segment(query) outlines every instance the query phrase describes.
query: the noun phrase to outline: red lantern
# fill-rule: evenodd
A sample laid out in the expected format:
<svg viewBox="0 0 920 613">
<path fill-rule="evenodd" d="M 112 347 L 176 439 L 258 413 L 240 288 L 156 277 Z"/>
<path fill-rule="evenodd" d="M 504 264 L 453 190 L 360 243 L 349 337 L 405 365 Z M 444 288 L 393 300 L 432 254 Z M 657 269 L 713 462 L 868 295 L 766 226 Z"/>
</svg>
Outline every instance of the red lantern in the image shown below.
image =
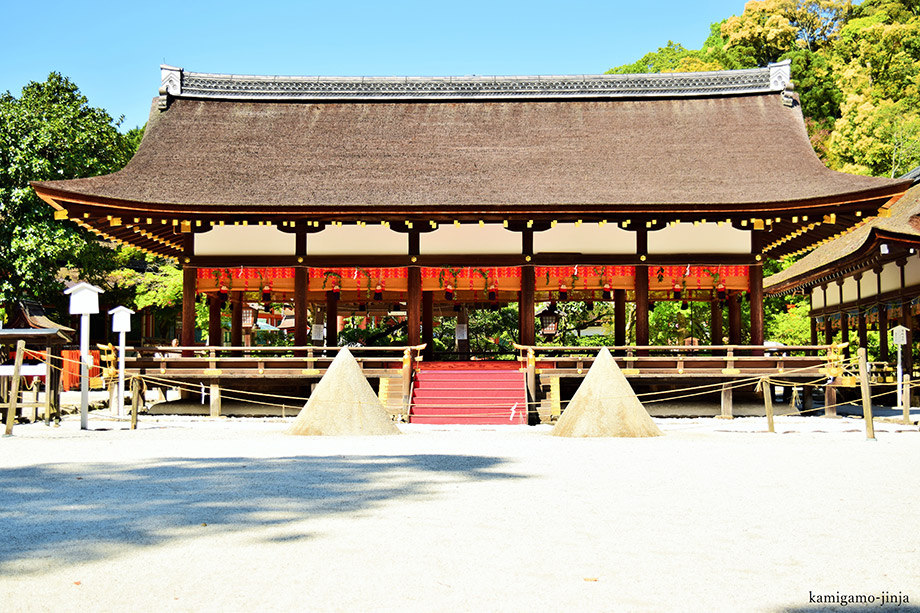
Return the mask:
<svg viewBox="0 0 920 613">
<path fill-rule="evenodd" d="M 383 290 L 382 286 L 379 282 L 375 287 L 374 296 L 373 294 L 374 300 L 378 301 L 383 299 Z"/>
<path fill-rule="evenodd" d="M 568 290 L 567 286 L 563 283 L 561 283 L 559 289 L 559 295 L 561 300 L 567 300 L 568 298 Z"/>
<path fill-rule="evenodd" d="M 266 303 L 270 302 L 271 298 L 271 287 L 267 284 L 265 284 L 262 289 L 262 303 Z"/>
<path fill-rule="evenodd" d="M 682 287 L 680 283 L 676 282 L 672 286 L 673 294 L 673 298 L 676 300 L 680 300 L 682 296 Z"/>
<path fill-rule="evenodd" d="M 726 288 L 725 284 L 720 281 L 716 286 L 717 295 L 718 299 L 724 301 L 727 295 Z"/>
<path fill-rule="evenodd" d="M 495 284 L 494 283 L 489 286 L 488 291 L 488 297 L 490 301 L 493 301 L 497 300 L 497 293 Z"/>
<path fill-rule="evenodd" d="M 454 298 L 454 289 L 452 285 L 448 284 L 445 288 L 445 298 L 448 300 L 452 301 Z"/>
<path fill-rule="evenodd" d="M 605 283 L 603 287 L 603 289 L 602 296 L 604 300 L 610 300 L 611 298 L 611 287 L 610 283 Z"/>
</svg>

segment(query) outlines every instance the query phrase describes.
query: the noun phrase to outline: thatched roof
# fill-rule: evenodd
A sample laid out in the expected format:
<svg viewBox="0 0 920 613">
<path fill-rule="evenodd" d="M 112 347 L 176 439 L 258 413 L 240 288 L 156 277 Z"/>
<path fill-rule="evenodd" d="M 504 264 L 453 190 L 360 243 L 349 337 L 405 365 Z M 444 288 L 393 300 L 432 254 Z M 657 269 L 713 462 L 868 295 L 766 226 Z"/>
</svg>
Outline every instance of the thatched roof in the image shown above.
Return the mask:
<svg viewBox="0 0 920 613">
<path fill-rule="evenodd" d="M 786 293 L 801 287 L 813 285 L 847 271 L 872 265 L 881 255 L 878 248 L 880 242 L 901 242 L 911 245 L 920 244 L 920 228 L 916 218 L 920 212 L 920 184 L 911 189 L 889 209 L 890 217 L 876 217 L 869 219 L 848 233 L 828 241 L 781 272 L 764 279 L 764 288 L 766 293 Z"/>
<path fill-rule="evenodd" d="M 813 153 L 799 109 L 774 69 L 679 75 L 648 75 L 460 80 L 316 79 L 245 77 L 178 72 L 182 87 L 168 83 L 171 73 L 165 71 L 164 100 L 154 103 L 142 145 L 126 168 L 114 174 L 83 179 L 35 183 L 36 190 L 58 200 L 128 203 L 159 210 L 286 211 L 386 208 L 407 211 L 505 212 L 564 209 L 661 212 L 750 210 L 876 198 L 897 193 L 902 182 L 828 171 Z"/>
</svg>

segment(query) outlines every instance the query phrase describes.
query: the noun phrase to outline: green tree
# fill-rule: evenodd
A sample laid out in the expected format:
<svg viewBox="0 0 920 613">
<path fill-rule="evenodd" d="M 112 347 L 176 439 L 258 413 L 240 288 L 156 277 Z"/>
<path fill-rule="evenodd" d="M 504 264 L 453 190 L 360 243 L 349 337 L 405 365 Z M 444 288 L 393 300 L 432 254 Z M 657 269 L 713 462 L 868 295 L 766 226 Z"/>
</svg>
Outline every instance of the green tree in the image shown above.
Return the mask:
<svg viewBox="0 0 920 613">
<path fill-rule="evenodd" d="M 83 278 L 94 283 L 103 283 L 107 274 L 117 265 L 109 248 L 69 222 L 54 221 L 52 208 L 37 198 L 28 181 L 76 178 L 108 173 L 121 169 L 134 151 L 132 141 L 117 131 L 122 119 L 115 120 L 103 109 L 92 107 L 73 82 L 58 73 L 51 73 L 45 82 L 26 84 L 18 98 L 7 92 L 0 96 L 0 304 L 8 304 L 22 297 L 32 297 L 48 303 L 61 303 L 61 269 L 78 269 Z"/>
</svg>

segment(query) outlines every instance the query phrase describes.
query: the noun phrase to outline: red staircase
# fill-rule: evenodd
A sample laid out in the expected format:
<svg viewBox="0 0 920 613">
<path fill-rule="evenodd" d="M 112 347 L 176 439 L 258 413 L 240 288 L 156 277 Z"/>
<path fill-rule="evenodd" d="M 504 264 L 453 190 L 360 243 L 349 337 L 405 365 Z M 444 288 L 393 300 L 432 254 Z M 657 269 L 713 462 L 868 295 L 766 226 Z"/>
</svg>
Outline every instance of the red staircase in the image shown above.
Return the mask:
<svg viewBox="0 0 920 613">
<path fill-rule="evenodd" d="M 526 396 L 525 373 L 519 371 L 517 362 L 479 362 L 433 362 L 419 364 L 413 389 L 409 423 L 428 424 L 489 424 L 493 425 L 528 424 Z"/>
</svg>

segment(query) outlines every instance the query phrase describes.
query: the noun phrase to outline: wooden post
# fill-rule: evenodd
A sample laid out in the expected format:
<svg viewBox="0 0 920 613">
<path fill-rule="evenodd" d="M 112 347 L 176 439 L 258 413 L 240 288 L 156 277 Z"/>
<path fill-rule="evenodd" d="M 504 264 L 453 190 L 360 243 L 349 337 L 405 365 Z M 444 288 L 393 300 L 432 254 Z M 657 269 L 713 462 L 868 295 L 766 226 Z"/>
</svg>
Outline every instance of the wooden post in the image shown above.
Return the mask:
<svg viewBox="0 0 920 613">
<path fill-rule="evenodd" d="M 729 345 L 741 345 L 741 308 L 740 301 L 741 297 L 738 295 L 729 296 L 728 306 L 729 324 Z"/>
<path fill-rule="evenodd" d="M 636 314 L 636 346 L 647 346 L 649 343 L 649 295 L 648 266 L 638 264 L 635 268 L 636 273 L 635 282 Z M 642 351 L 639 355 L 645 355 L 648 351 Z"/>
<path fill-rule="evenodd" d="M 875 440 L 873 417 L 869 384 L 868 369 L 866 353 L 866 348 L 860 347 L 858 350 L 859 370 L 861 393 L 864 417 L 866 424 L 866 434 L 868 440 Z"/>
<path fill-rule="evenodd" d="M 21 340 L 17 341 L 13 373 L 10 388 L 5 427 L 5 436 L 12 436 L 13 427 L 16 417 L 16 412 L 21 376 L 20 376 L 25 346 L 25 340 Z"/>
<path fill-rule="evenodd" d="M 334 347 L 338 346 L 338 305 L 339 295 L 331 290 L 326 292 L 326 347 Z"/>
<path fill-rule="evenodd" d="M 45 352 L 46 358 L 45 392 L 44 415 L 45 426 L 50 425 L 51 414 L 52 410 L 53 382 L 52 372 L 54 371 L 52 359 L 52 347 L 48 345 Z"/>
<path fill-rule="evenodd" d="M 298 267 L 294 269 L 294 282 L 295 286 L 294 297 L 294 344 L 301 347 L 308 345 L 308 306 L 307 302 L 308 280 L 308 268 Z"/>
<path fill-rule="evenodd" d="M 531 406 L 536 410 L 536 380 L 535 355 L 532 347 L 529 347 L 527 351 L 527 376 L 527 385 L 530 396 Z"/>
<path fill-rule="evenodd" d="M 131 410 L 130 429 L 134 430 L 137 426 L 137 419 L 140 400 L 140 377 L 132 377 L 131 382 Z"/>
<path fill-rule="evenodd" d="M 212 378 L 209 384 L 209 403 L 210 417 L 221 417 L 221 393 L 218 379 Z"/>
<path fill-rule="evenodd" d="M 434 295 L 432 291 L 422 292 L 422 337 L 421 342 L 427 346 L 423 351 L 424 360 L 429 361 L 433 361 L 434 349 L 434 343 L 433 339 L 434 335 L 433 327 L 434 327 L 433 299 Z"/>
<path fill-rule="evenodd" d="M 902 381 L 902 423 L 906 425 L 911 425 L 910 415 L 911 393 L 911 388 L 910 383 L 911 379 L 910 375 L 904 375 Z"/>
<path fill-rule="evenodd" d="M 801 414 L 805 415 L 810 413 L 813 409 L 814 404 L 813 393 L 813 386 L 809 385 L 803 385 L 802 390 L 802 409 Z"/>
<path fill-rule="evenodd" d="M 626 289 L 616 289 L 613 291 L 614 305 L 614 344 L 621 347 L 627 345 L 626 330 Z"/>
<path fill-rule="evenodd" d="M 403 391 L 403 405 L 407 418 L 411 413 L 411 402 L 412 366 L 412 349 L 406 348 L 403 355 L 402 369 Z"/>
<path fill-rule="evenodd" d="M 890 357 L 889 351 L 888 324 L 887 307 L 884 303 L 878 304 L 879 316 L 879 359 L 883 362 L 888 362 Z"/>
<path fill-rule="evenodd" d="M 195 308 L 196 289 L 197 279 L 197 269 L 187 266 L 183 267 L 183 292 L 181 317 L 182 329 L 180 343 L 182 346 L 189 347 L 193 345 L 195 340 L 195 321 L 196 317 Z M 191 357 L 191 352 L 183 352 L 183 357 Z"/>
<path fill-rule="evenodd" d="M 470 351 L 469 332 L 469 312 L 466 305 L 462 305 L 460 310 L 457 315 L 457 325 L 465 326 L 467 331 L 464 339 L 456 339 L 456 350 L 459 355 L 458 357 L 463 360 L 468 360 Z"/>
<path fill-rule="evenodd" d="M 232 309 L 231 318 L 231 345 L 237 347 L 242 346 L 243 299 L 242 301 L 243 296 L 241 292 L 233 292 L 231 300 Z"/>
<path fill-rule="evenodd" d="M 750 327 L 751 345 L 763 345 L 764 339 L 763 283 L 763 273 L 762 266 L 759 265 L 749 266 L 750 300 Z M 763 355 L 763 350 L 755 350 L 752 355 Z"/>
<path fill-rule="evenodd" d="M 723 345 L 723 321 L 722 304 L 717 298 L 713 298 L 710 302 L 711 344 L 712 346 Z"/>
<path fill-rule="evenodd" d="M 421 278 L 421 269 L 417 266 L 411 266 L 408 270 L 407 320 L 408 330 L 408 345 L 413 346 L 421 344 L 420 326 L 421 322 L 421 301 L 422 297 Z"/>
<path fill-rule="evenodd" d="M 836 406 L 837 402 L 837 397 L 836 388 L 831 385 L 830 380 L 825 384 L 824 413 L 824 417 L 837 417 L 837 410 Z"/>
<path fill-rule="evenodd" d="M 761 380 L 762 384 L 762 390 L 764 395 L 764 399 L 768 429 L 769 432 L 775 432 L 774 425 L 773 398 L 773 388 L 768 379 L 765 378 Z"/>
<path fill-rule="evenodd" d="M 535 345 L 535 274 L 533 266 L 521 266 L 521 298 L 519 304 L 520 336 L 519 342 L 523 345 L 530 346 Z"/>
<path fill-rule="evenodd" d="M 221 321 L 221 303 L 217 296 L 208 297 L 208 345 L 213 346 L 221 346 L 223 343 L 223 339 Z"/>
<path fill-rule="evenodd" d="M 733 419 L 733 390 L 731 382 L 727 381 L 722 383 L 721 398 L 721 413 L 720 418 L 725 419 Z"/>
</svg>

